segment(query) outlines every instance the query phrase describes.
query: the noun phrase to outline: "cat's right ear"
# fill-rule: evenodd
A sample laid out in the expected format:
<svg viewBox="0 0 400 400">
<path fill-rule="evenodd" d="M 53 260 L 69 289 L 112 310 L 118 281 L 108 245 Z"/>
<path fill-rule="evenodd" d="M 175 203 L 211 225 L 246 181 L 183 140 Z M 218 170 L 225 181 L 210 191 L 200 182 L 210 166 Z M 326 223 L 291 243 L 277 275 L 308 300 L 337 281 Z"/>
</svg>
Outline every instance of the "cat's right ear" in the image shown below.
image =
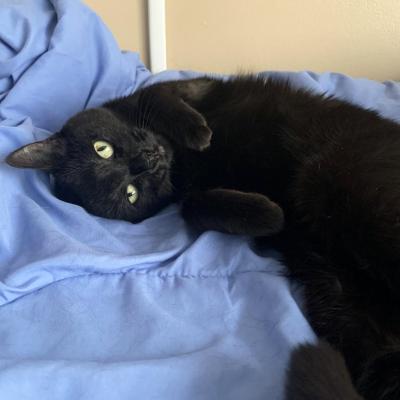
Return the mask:
<svg viewBox="0 0 400 400">
<path fill-rule="evenodd" d="M 7 156 L 6 161 L 10 166 L 20 168 L 28 168 L 39 169 L 49 171 L 53 170 L 65 154 L 66 151 L 64 139 L 57 134 L 56 134 L 45 140 L 29 144 L 18 149 Z"/>
</svg>

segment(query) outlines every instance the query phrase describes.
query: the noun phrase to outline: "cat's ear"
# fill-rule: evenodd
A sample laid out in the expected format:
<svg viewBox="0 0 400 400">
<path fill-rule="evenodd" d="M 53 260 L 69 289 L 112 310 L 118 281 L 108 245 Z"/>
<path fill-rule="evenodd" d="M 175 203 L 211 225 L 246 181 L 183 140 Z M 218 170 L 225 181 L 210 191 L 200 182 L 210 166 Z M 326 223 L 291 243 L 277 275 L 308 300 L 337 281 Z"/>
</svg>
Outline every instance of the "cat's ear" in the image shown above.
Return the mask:
<svg viewBox="0 0 400 400">
<path fill-rule="evenodd" d="M 45 140 L 29 144 L 18 149 L 7 156 L 6 162 L 13 167 L 22 168 L 31 168 L 45 170 L 49 171 L 55 168 L 56 166 L 65 154 L 65 143 L 63 138 L 56 134 Z"/>
</svg>

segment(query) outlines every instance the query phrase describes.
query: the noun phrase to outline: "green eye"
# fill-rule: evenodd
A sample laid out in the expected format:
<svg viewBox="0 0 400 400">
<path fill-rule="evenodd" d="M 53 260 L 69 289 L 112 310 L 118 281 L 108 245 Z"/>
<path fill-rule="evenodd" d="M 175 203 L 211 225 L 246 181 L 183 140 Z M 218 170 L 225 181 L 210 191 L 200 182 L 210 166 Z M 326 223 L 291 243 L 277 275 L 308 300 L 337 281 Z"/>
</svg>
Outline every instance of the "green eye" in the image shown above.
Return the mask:
<svg viewBox="0 0 400 400">
<path fill-rule="evenodd" d="M 126 191 L 127 193 L 128 199 L 131 204 L 134 204 L 137 200 L 138 196 L 138 192 L 135 186 L 131 184 L 130 183 L 127 187 Z"/>
<path fill-rule="evenodd" d="M 109 143 L 105 141 L 95 141 L 93 145 L 96 152 L 99 156 L 105 159 L 108 159 L 113 156 L 114 151 L 113 146 Z"/>
</svg>

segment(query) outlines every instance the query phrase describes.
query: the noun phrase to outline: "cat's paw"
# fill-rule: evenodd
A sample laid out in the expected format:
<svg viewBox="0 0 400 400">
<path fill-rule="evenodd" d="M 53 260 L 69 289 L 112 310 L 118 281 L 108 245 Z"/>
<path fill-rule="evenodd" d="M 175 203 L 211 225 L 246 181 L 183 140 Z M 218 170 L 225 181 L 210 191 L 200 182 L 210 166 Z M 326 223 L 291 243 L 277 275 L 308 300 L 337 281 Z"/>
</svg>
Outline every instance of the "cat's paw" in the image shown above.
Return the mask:
<svg viewBox="0 0 400 400">
<path fill-rule="evenodd" d="M 192 193 L 183 200 L 181 210 L 183 218 L 193 227 L 201 231 L 212 230 L 233 234 L 246 235 L 256 237 L 273 235 L 278 233 L 284 228 L 284 214 L 282 208 L 263 195 L 258 193 L 248 193 L 227 189 L 214 189 Z"/>
<path fill-rule="evenodd" d="M 276 203 L 272 201 L 267 197 L 258 193 L 244 193 L 242 196 L 242 200 L 237 206 L 241 213 L 240 217 L 235 224 L 242 227 L 243 233 L 255 237 L 268 236 L 276 234 L 282 231 L 284 227 L 284 213 L 281 207 Z"/>
<path fill-rule="evenodd" d="M 193 108 L 186 103 L 182 101 L 183 104 L 186 110 L 182 123 L 182 144 L 186 147 L 198 151 L 202 151 L 209 147 L 211 140 L 212 136 L 212 132 L 203 116 Z"/>
</svg>

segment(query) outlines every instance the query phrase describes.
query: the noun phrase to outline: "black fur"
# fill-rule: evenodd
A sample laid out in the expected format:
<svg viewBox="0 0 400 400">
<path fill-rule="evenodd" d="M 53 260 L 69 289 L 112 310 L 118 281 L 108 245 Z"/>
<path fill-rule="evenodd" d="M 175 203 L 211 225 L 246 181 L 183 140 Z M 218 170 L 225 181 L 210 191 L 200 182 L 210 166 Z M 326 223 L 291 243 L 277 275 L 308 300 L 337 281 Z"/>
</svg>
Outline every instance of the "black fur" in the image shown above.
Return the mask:
<svg viewBox="0 0 400 400">
<path fill-rule="evenodd" d="M 285 393 L 285 400 L 363 400 L 357 393 L 353 385 L 342 356 L 326 343 L 321 342 L 315 345 L 309 344 L 300 346 L 293 351 L 289 364 Z"/>
<path fill-rule="evenodd" d="M 81 204 L 94 214 L 136 222 L 151 215 L 171 201 L 181 201 L 184 218 L 199 230 L 214 229 L 226 232 L 268 237 L 267 242 L 281 250 L 292 277 L 305 285 L 307 313 L 314 330 L 343 354 L 358 391 L 368 400 L 398 399 L 400 388 L 400 192 L 400 126 L 376 113 L 342 101 L 291 88 L 287 83 L 253 77 L 238 77 L 225 81 L 208 78 L 158 84 L 141 90 L 129 97 L 113 101 L 98 109 L 86 111 L 76 116 L 53 138 L 57 140 L 57 156 L 52 157 L 37 144 L 15 152 L 7 159 L 14 166 L 45 168 L 54 174 L 57 191 L 62 198 Z M 108 140 L 117 150 L 113 160 L 101 160 L 93 151 L 92 140 Z M 132 205 L 128 203 L 124 189 L 128 183 L 134 183 L 139 192 L 139 201 Z M 157 154 L 157 164 L 150 168 L 145 155 L 149 149 Z"/>
</svg>

